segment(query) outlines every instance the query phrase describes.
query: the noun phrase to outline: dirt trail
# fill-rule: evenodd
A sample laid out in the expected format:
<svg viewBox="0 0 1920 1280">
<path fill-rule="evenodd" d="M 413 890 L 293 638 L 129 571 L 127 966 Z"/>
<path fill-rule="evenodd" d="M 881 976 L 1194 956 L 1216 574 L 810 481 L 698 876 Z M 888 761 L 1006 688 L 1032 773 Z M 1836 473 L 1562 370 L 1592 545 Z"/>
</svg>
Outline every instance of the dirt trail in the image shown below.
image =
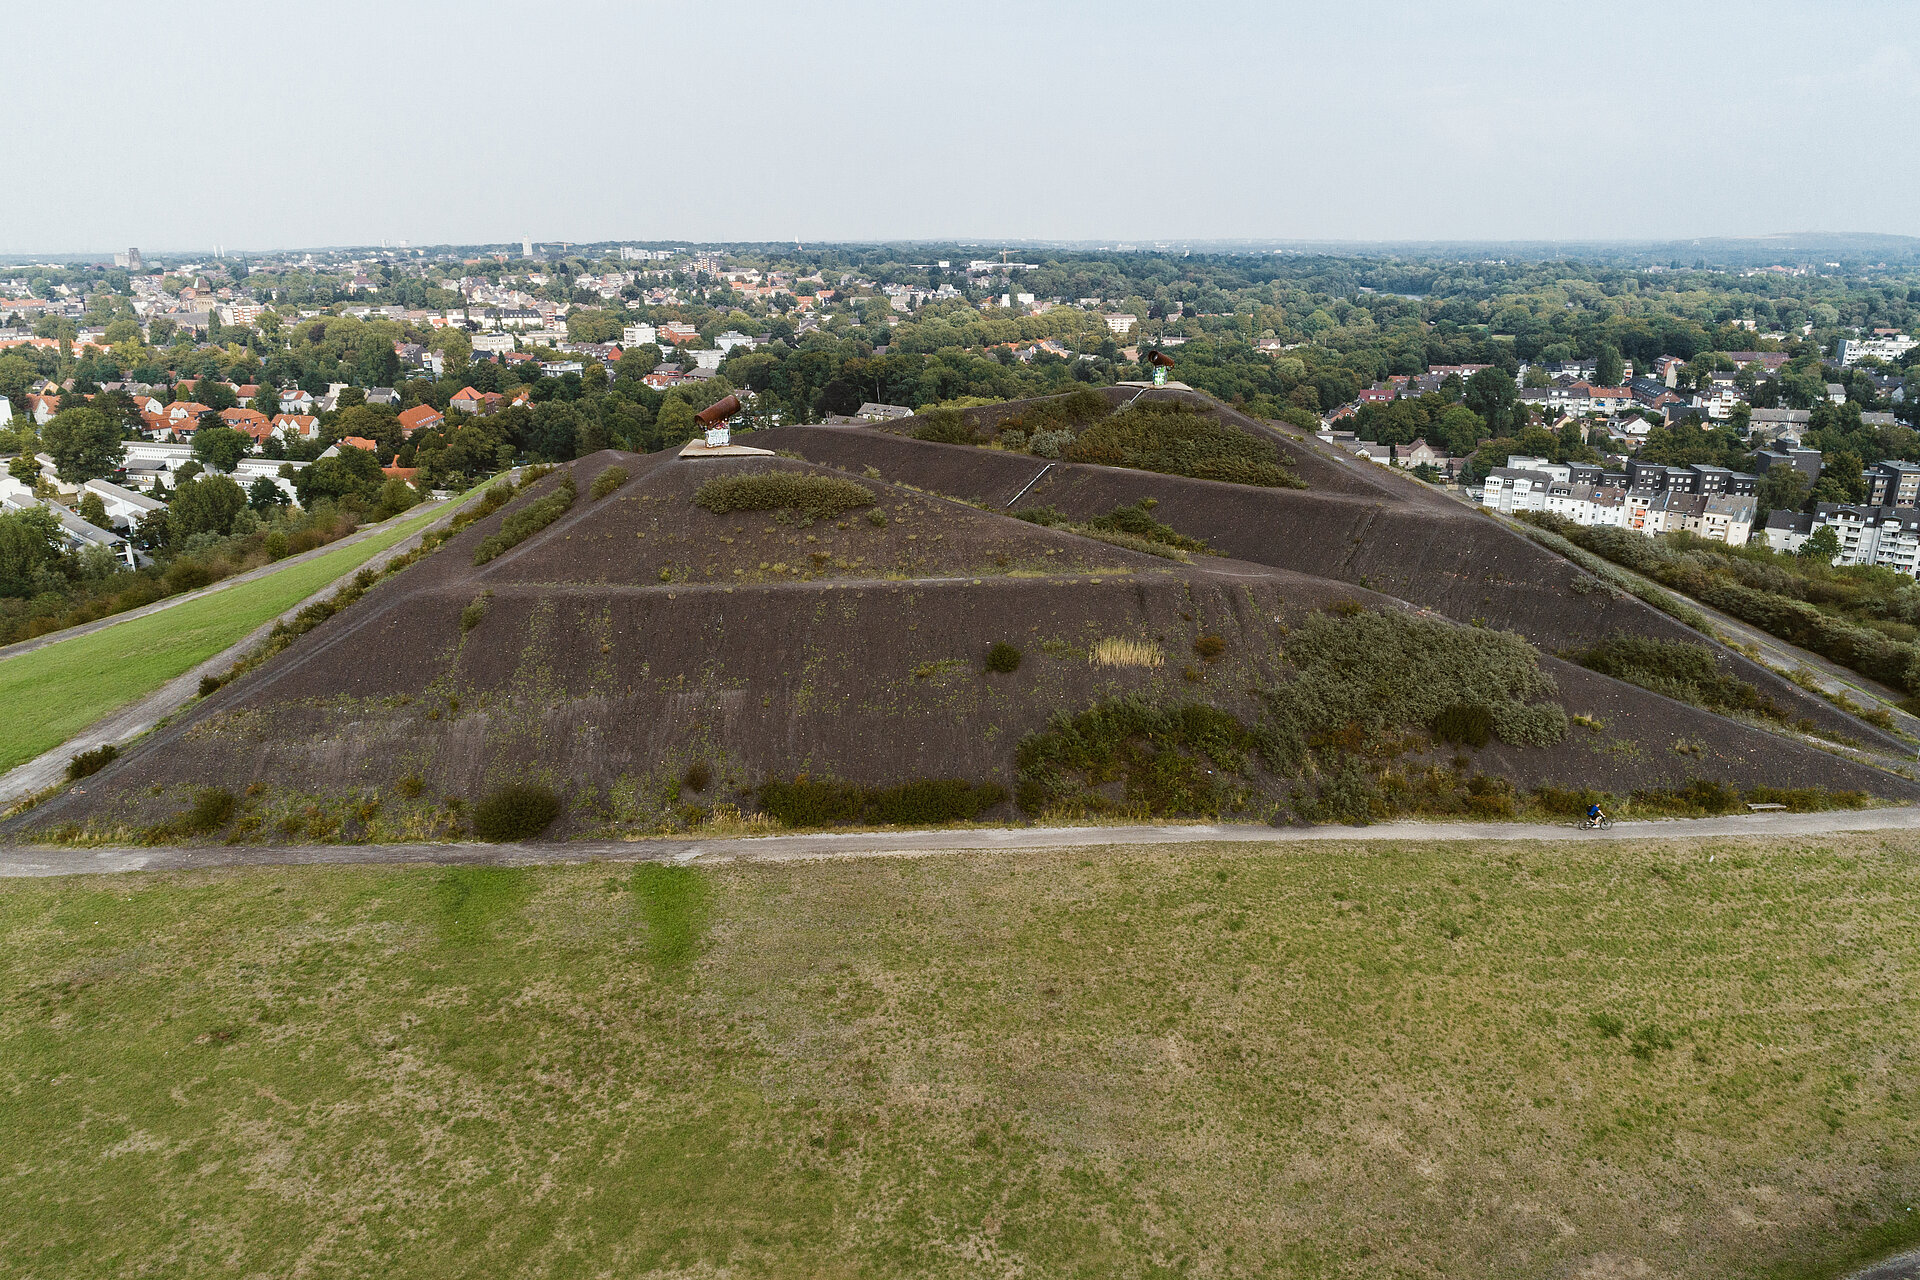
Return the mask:
<svg viewBox="0 0 1920 1280">
<path fill-rule="evenodd" d="M 1681 820 L 1622 822 L 1607 831 L 1585 831 L 1572 824 L 1400 821 L 1364 827 L 1326 826 L 1299 828 L 1218 824 L 824 833 L 742 838 L 654 840 L 552 844 L 471 844 L 231 846 L 75 849 L 35 846 L 0 846 L 0 878 L 219 867 L 336 864 L 466 864 L 535 865 L 594 861 L 675 862 L 783 861 L 1017 850 L 1204 843 L 1291 845 L 1337 841 L 1499 841 L 1542 840 L 1624 842 L 1712 837 L 1785 837 L 1920 828 L 1920 806 L 1802 814 L 1767 813 Z"/>
</svg>

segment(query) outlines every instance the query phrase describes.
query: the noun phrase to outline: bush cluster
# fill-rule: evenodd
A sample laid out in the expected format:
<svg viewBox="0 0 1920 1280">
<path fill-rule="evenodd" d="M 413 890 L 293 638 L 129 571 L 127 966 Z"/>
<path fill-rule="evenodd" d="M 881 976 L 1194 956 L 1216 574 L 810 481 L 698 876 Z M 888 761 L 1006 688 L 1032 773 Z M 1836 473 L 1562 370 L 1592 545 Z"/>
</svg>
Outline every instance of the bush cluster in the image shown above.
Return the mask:
<svg viewBox="0 0 1920 1280">
<path fill-rule="evenodd" d="M 491 842 L 510 842 L 531 838 L 547 828 L 561 813 L 561 801 L 551 788 L 536 784 L 511 784 L 495 788 L 474 807 L 472 824 L 474 833 L 480 839 Z"/>
<path fill-rule="evenodd" d="M 914 438 L 925 441 L 967 445 L 976 443 L 976 437 L 959 412 L 951 408 L 931 409 L 921 415 L 921 423 L 911 432 Z"/>
<path fill-rule="evenodd" d="M 1439 712 L 1431 723 L 1431 729 L 1436 739 L 1446 743 L 1479 748 L 1486 746 L 1493 735 L 1493 710 L 1485 704 L 1462 704 L 1451 705 Z"/>
<path fill-rule="evenodd" d="M 626 468 L 618 465 L 611 465 L 600 472 L 595 478 L 590 486 L 589 493 L 590 499 L 596 501 L 609 495 L 626 483 L 630 477 Z"/>
<path fill-rule="evenodd" d="M 1022 661 L 1021 651 L 1013 645 L 1003 641 L 997 641 L 990 646 L 985 659 L 985 669 L 990 672 L 1001 673 L 1011 673 L 1017 671 Z"/>
<path fill-rule="evenodd" d="M 815 827 L 854 824 L 869 825 L 929 825 L 973 819 L 1006 800 L 1006 790 L 996 783 L 971 784 L 960 780 L 918 780 L 886 788 L 870 788 L 832 780 L 817 780 L 802 776 L 790 781 L 769 780 L 758 791 L 762 810 L 789 827 Z"/>
<path fill-rule="evenodd" d="M 1186 551 L 1206 552 L 1210 550 L 1203 541 L 1187 537 L 1153 519 L 1148 513 L 1155 500 L 1145 499 L 1137 506 L 1118 506 L 1111 512 L 1084 522 L 1077 521 L 1052 507 L 1031 508 L 1014 513 L 1015 518 L 1053 528 L 1059 528 L 1112 545 L 1161 558 L 1189 563 Z"/>
<path fill-rule="evenodd" d="M 569 510 L 577 497 L 577 486 L 570 472 L 562 472 L 558 483 L 551 491 L 506 517 L 499 530 L 483 539 L 475 549 L 473 562 L 476 566 L 485 564 L 551 524 Z"/>
<path fill-rule="evenodd" d="M 738 511 L 792 511 L 811 519 L 828 519 L 862 507 L 872 506 L 875 494 L 865 486 L 849 479 L 810 472 L 780 470 L 718 476 L 704 482 L 695 493 L 694 504 L 717 515 Z"/>
<path fill-rule="evenodd" d="M 462 634 L 470 632 L 480 624 L 489 608 L 494 594 L 490 591 L 486 591 L 463 608 L 460 618 L 460 622 Z"/>
<path fill-rule="evenodd" d="M 993 427 L 1003 438 L 1009 434 L 1056 433 L 1071 437 L 1075 429 L 1108 417 L 1114 412 L 1113 407 L 1100 393 L 1089 388 L 1080 388 L 1066 394 L 1036 400 L 997 420 Z"/>
<path fill-rule="evenodd" d="M 1712 652 L 1704 646 L 1683 641 L 1671 641 L 1618 632 L 1593 647 L 1574 653 L 1575 660 L 1589 669 L 1690 704 L 1718 712 L 1744 712 L 1782 718 L 1784 713 L 1749 683 L 1720 671 Z"/>
<path fill-rule="evenodd" d="M 75 781 L 95 774 L 118 757 L 120 751 L 114 744 L 107 744 L 75 755 L 71 758 L 66 770 L 66 780 Z"/>
<path fill-rule="evenodd" d="M 1322 746 L 1352 751 L 1397 729 L 1456 727 L 1457 708 L 1485 708 L 1490 733 L 1513 745 L 1548 746 L 1564 738 L 1568 724 L 1563 708 L 1547 699 L 1557 692 L 1552 680 L 1539 667 L 1535 651 L 1519 636 L 1393 611 L 1358 610 L 1349 614 L 1311 613 L 1288 638 L 1286 653 L 1294 668 L 1290 679 L 1259 691 L 1267 713 L 1261 724 L 1263 742 L 1275 769 L 1298 769 L 1311 751 Z"/>
<path fill-rule="evenodd" d="M 1153 517 L 1151 513 L 1157 502 L 1148 497 L 1133 505 L 1117 506 L 1107 514 L 1095 517 L 1087 522 L 1088 527 L 1095 530 L 1123 533 L 1188 552 L 1207 552 L 1211 549 L 1205 541 L 1184 535 Z"/>
<path fill-rule="evenodd" d="M 1016 748 L 1017 802 L 1026 812 L 1128 812 L 1151 816 L 1213 816 L 1234 805 L 1235 796 L 1224 775 L 1244 775 L 1258 738 L 1232 714 L 1198 703 L 1164 709 L 1134 697 L 1103 703 L 1075 715 L 1060 712 L 1043 730 L 1028 734 Z M 1113 782 L 1123 782 L 1123 799 L 1116 804 L 1099 789 Z"/>
<path fill-rule="evenodd" d="M 1305 484 L 1282 465 L 1275 444 L 1248 435 L 1180 403 L 1151 402 L 1135 405 L 1085 430 L 1062 454 L 1068 460 L 1264 487 L 1304 488 Z"/>
</svg>

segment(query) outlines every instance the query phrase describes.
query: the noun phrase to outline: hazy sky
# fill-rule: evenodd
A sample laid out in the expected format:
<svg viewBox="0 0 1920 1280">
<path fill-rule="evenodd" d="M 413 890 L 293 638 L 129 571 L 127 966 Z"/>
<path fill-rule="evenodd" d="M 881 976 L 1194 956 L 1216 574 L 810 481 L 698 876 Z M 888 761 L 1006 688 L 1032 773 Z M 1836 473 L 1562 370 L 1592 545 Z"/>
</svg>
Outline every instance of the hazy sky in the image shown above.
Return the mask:
<svg viewBox="0 0 1920 1280">
<path fill-rule="evenodd" d="M 106 3 L 0 0 L 7 110 L 0 150 L 13 192 L 0 206 L 0 252 L 147 250 L 572 239 L 1174 238 L 1659 238 L 1814 230 L 1920 233 L 1920 8 L 1906 0 L 1859 3 L 1277 3 L 611 3 Z"/>
</svg>

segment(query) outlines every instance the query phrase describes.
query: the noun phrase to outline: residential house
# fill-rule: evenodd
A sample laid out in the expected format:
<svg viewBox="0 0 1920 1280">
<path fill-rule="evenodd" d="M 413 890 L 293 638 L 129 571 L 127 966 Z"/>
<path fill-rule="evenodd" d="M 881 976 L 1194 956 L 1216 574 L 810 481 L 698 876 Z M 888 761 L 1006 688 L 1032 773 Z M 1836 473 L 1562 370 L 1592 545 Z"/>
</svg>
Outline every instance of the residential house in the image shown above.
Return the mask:
<svg viewBox="0 0 1920 1280">
<path fill-rule="evenodd" d="M 399 394 L 394 388 L 376 386 L 367 389 L 365 403 L 372 406 L 388 406 L 397 405 L 400 399 Z"/>
<path fill-rule="evenodd" d="M 118 530 L 125 530 L 137 525 L 141 519 L 156 511 L 164 510 L 166 504 L 128 488 L 102 479 L 92 479 L 80 486 L 81 494 L 92 493 L 101 498 L 111 525 Z"/>
<path fill-rule="evenodd" d="M 444 416 L 430 404 L 421 404 L 400 414 L 398 420 L 404 437 L 408 437 L 418 431 L 437 428 L 444 424 Z"/>
<path fill-rule="evenodd" d="M 1755 408 L 1750 411 L 1748 427 L 1749 440 L 1758 443 L 1772 442 L 1784 432 L 1800 435 L 1810 426 L 1811 411 L 1786 408 Z"/>
<path fill-rule="evenodd" d="M 295 387 L 282 390 L 279 394 L 279 409 L 282 414 L 304 414 L 311 413 L 314 407 L 314 397 L 303 389 Z"/>
<path fill-rule="evenodd" d="M 219 417 L 229 427 L 252 436 L 257 442 L 265 440 L 272 432 L 271 419 L 265 414 L 250 408 L 233 408 L 220 411 Z"/>
<path fill-rule="evenodd" d="M 275 415 L 271 423 L 272 430 L 287 437 L 303 440 L 318 439 L 320 424 L 318 417 L 311 415 L 283 415 Z"/>
<path fill-rule="evenodd" d="M 1784 447 L 1756 451 L 1754 457 L 1756 469 L 1763 475 L 1774 465 L 1792 466 L 1806 475 L 1809 486 L 1819 478 L 1823 463 L 1822 454 L 1816 450 L 1797 447 Z"/>
<path fill-rule="evenodd" d="M 908 407 L 872 402 L 867 402 L 862 404 L 853 416 L 860 421 L 880 422 L 912 417 L 915 411 Z"/>
<path fill-rule="evenodd" d="M 449 408 L 471 415 L 478 415 L 485 411 L 486 403 L 483 394 L 471 386 L 466 386 L 449 400 Z"/>
</svg>

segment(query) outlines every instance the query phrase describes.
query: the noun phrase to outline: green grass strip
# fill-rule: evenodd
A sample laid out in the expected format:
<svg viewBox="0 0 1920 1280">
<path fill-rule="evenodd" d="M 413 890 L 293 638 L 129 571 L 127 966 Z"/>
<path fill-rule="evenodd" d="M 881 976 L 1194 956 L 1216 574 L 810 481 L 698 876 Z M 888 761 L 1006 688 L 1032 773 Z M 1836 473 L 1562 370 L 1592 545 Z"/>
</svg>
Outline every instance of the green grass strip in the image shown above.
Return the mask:
<svg viewBox="0 0 1920 1280">
<path fill-rule="evenodd" d="M 0 705 L 7 708 L 5 728 L 0 731 L 0 771 L 9 770 L 59 745 L 101 718 L 156 689 L 242 639 L 248 633 L 446 513 L 442 506 L 361 541 L 254 580 L 165 610 L 41 648 L 0 663 Z"/>
</svg>

